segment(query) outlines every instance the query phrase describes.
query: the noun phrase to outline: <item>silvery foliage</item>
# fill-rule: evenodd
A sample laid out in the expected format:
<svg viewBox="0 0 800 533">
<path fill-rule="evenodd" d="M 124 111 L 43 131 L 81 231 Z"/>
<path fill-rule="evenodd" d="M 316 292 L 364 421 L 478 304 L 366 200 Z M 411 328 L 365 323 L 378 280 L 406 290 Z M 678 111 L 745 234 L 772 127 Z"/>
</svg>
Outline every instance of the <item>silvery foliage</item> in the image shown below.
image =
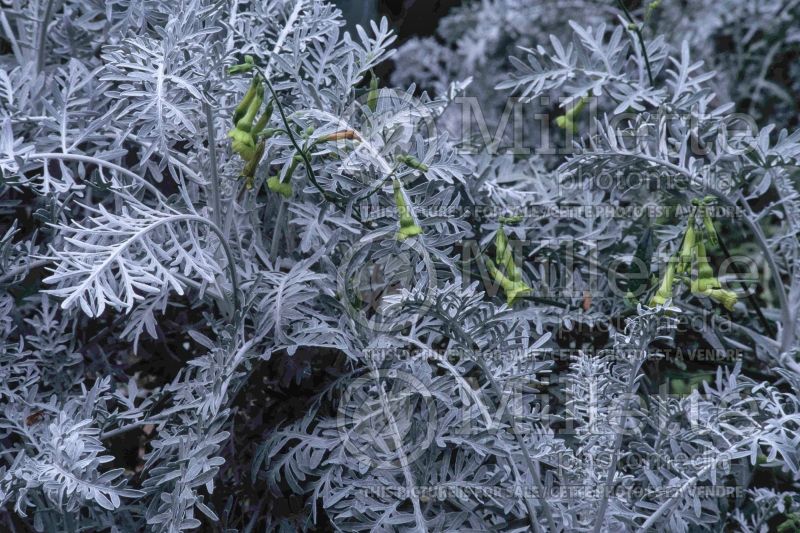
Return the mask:
<svg viewBox="0 0 800 533">
<path fill-rule="evenodd" d="M 199 528 L 341 529 L 347 531 L 519 531 L 722 530 L 730 525 L 753 532 L 797 506 L 796 493 L 754 486 L 734 501 L 695 489 L 699 486 L 751 485 L 756 469 L 769 468 L 797 488 L 800 372 L 795 334 L 800 299 L 799 214 L 794 168 L 800 158 L 800 132 L 727 130 L 734 80 L 751 80 L 758 99 L 775 90 L 746 70 L 713 75 L 702 61 L 706 39 L 730 27 L 685 20 L 695 41 L 648 37 L 645 51 L 613 7 L 553 10 L 520 1 L 486 2 L 447 18 L 456 50 L 417 42 L 395 57 L 403 85 L 364 99 L 372 68 L 391 57 L 394 38 L 384 20 L 346 35 L 339 12 L 320 0 L 129 2 L 4 0 L 0 18 L 0 166 L 3 194 L 0 384 L 2 457 L 0 488 L 4 524 L 29 524 L 42 531 L 178 531 Z M 655 205 L 709 195 L 733 209 L 766 273 L 765 328 L 742 302 L 733 310 L 734 327 L 723 331 L 709 302 L 679 293 L 666 308 L 627 304 L 598 268 L 633 257 L 646 232 L 641 219 L 589 212 L 581 216 L 528 216 L 505 230 L 533 256 L 547 256 L 567 265 L 560 283 L 592 290 L 588 307 L 583 289 L 565 296 L 554 289 L 549 270 L 524 260 L 521 272 L 538 297 L 510 307 L 486 277 L 480 251 L 491 245 L 501 225 L 481 208 L 514 214 L 532 206 Z M 448 134 L 457 97 L 471 89 L 452 62 L 485 72 L 471 85 L 490 103 L 508 95 L 563 97 L 564 106 L 588 95 L 598 113 L 566 159 L 462 151 L 471 141 Z M 285 134 L 270 138 L 252 190 L 238 178 L 242 164 L 225 139 L 230 117 L 250 81 L 224 72 L 249 53 L 273 84 L 294 132 L 309 145 L 343 129 L 357 132 L 358 142 L 314 144 L 309 167 L 288 175 L 296 149 Z M 301 366 L 306 354 L 336 354 L 333 376 L 293 420 L 252 429 L 260 444 L 254 452 L 237 439 L 236 413 L 255 420 L 265 407 L 244 399 L 249 380 L 269 361 L 282 361 L 270 387 L 299 381 L 328 362 Z M 687 396 L 658 396 L 648 374 L 668 350 L 700 344 L 743 350 L 745 364 L 722 365 Z M 722 2 L 720 21 L 732 15 L 753 29 L 742 58 L 762 50 L 764 34 L 780 36 L 769 48 L 791 47 L 791 32 L 771 33 L 793 10 L 748 12 L 749 2 Z M 187 337 L 183 367 L 159 385 L 119 371 L 134 357 L 163 358 L 150 338 Z M 660 192 L 594 186 L 593 176 L 632 173 L 678 178 Z M 398 223 L 390 178 L 397 178 L 422 235 L 402 242 L 395 239 Z M 111 441 L 132 434 L 144 439 L 142 464 L 136 473 L 116 466 Z M 253 485 L 263 497 L 214 506 L 224 486 Z M 661 253 L 676 251 L 684 226 L 654 225 Z M 578 330 L 598 326 L 611 333 L 599 351 L 579 341 Z M 291 181 L 295 194 L 286 200 L 262 187 L 272 174 Z M 699 341 L 675 330 L 694 316 L 707 321 Z M 293 493 L 301 498 L 302 512 L 289 515 L 272 503 Z M 433 58 L 423 69 L 409 57 L 416 46 Z M 377 268 L 401 277 L 393 284 L 371 274 Z M 406 154 L 426 164 L 427 171 L 404 164 Z M 636 112 L 622 122 L 605 118 L 628 109 Z M 566 338 L 572 360 L 556 357 Z M 511 45 L 514 61 L 494 63 Z M 286 128 L 276 111 L 269 126 Z M 657 274 L 660 252 L 648 259 Z"/>
<path fill-rule="evenodd" d="M 695 59 L 704 61 L 706 70 L 717 72 L 709 85 L 723 101 L 735 103 L 739 111 L 746 112 L 761 121 L 783 125 L 796 124 L 798 108 L 794 97 L 800 78 L 795 58 L 800 36 L 796 22 L 799 7 L 794 1 L 729 0 L 710 3 L 692 0 L 685 2 L 657 2 L 658 6 L 648 10 L 650 2 L 628 3 L 633 6 L 642 5 L 633 15 L 646 33 L 653 36 L 663 36 L 672 47 L 680 49 L 682 41 L 687 41 Z M 441 89 L 452 80 L 473 78 L 467 94 L 480 100 L 484 119 L 496 128 L 508 101 L 493 90 L 497 82 L 507 78 L 520 47 L 529 48 L 548 43 L 550 34 L 562 35 L 570 19 L 586 26 L 628 24 L 618 2 L 592 2 L 581 0 L 479 0 L 455 8 L 440 21 L 436 37 L 415 37 L 403 44 L 393 59 L 396 67 L 392 75 L 393 82 L 401 85 L 413 81 L 424 88 Z M 546 110 L 562 103 L 556 98 L 567 96 L 559 94 L 541 106 Z M 452 121 L 461 121 L 461 113 L 453 114 Z"/>
</svg>

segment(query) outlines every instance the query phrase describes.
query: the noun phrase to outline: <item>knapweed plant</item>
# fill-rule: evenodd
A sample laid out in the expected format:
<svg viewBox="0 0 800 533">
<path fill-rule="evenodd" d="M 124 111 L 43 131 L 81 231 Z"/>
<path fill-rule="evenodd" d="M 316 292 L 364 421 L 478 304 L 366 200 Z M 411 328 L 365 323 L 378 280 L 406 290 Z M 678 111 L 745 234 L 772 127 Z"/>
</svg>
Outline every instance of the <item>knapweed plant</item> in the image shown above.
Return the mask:
<svg viewBox="0 0 800 533">
<path fill-rule="evenodd" d="M 467 2 L 442 19 L 438 39 L 412 39 L 399 49 L 386 19 L 347 32 L 339 10 L 323 0 L 109 0 L 0 0 L 0 337 L 0 530 L 57 532 L 212 531 L 610 531 L 795 531 L 800 523 L 800 366 L 796 330 L 800 308 L 800 132 L 796 132 L 800 6 L 793 1 L 651 2 L 494 0 Z"/>
</svg>

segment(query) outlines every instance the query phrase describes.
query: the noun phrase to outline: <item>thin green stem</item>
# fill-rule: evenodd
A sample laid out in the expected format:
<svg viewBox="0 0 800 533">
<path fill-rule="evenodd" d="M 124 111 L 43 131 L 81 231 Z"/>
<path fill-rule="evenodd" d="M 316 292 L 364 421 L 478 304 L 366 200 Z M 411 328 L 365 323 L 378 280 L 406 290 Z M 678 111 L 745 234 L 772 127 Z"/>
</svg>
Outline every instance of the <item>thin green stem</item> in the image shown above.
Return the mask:
<svg viewBox="0 0 800 533">
<path fill-rule="evenodd" d="M 630 12 L 624 4 L 622 0 L 617 0 L 618 4 L 623 11 L 629 23 L 633 25 L 635 34 L 636 34 L 642 51 L 648 75 L 649 82 L 651 86 L 655 85 L 650 63 L 640 26 L 635 22 Z"/>
<path fill-rule="evenodd" d="M 295 137 L 282 104 L 273 86 L 262 70 L 257 66 L 255 67 L 260 74 L 263 80 L 272 94 L 273 100 L 278 109 L 280 115 L 285 127 L 291 143 L 295 149 L 300 155 L 303 160 L 307 175 L 310 181 L 318 190 L 327 201 L 336 201 L 333 197 L 319 185 L 313 172 L 310 161 L 305 151 L 300 146 Z"/>
<path fill-rule="evenodd" d="M 301 148 L 293 132 L 283 106 L 274 88 L 262 69 L 257 66 L 255 66 L 269 90 L 271 94 L 276 107 L 277 107 L 290 141 L 297 152 L 302 157 L 307 176 L 312 185 L 318 190 L 325 200 L 340 206 L 344 198 L 335 196 L 327 191 L 319 184 L 313 171 L 309 157 L 305 150 Z M 361 217 L 355 208 L 352 212 L 352 216 L 360 223 L 362 222 Z"/>
</svg>

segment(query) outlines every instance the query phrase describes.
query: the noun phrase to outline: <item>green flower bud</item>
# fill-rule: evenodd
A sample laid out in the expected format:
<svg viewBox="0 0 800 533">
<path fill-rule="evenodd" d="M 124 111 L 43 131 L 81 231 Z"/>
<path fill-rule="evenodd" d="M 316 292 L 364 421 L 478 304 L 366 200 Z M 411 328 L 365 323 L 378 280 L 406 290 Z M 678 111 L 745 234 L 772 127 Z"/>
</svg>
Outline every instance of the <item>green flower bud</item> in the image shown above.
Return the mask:
<svg viewBox="0 0 800 533">
<path fill-rule="evenodd" d="M 579 114 L 585 106 L 588 101 L 588 97 L 584 96 L 583 95 L 573 107 L 569 114 L 571 118 Z"/>
<path fill-rule="evenodd" d="M 673 290 L 675 269 L 676 269 L 676 262 L 672 259 L 670 259 L 660 286 L 652 298 L 649 304 L 650 307 L 656 307 L 665 304 L 667 300 L 671 299 Z"/>
<path fill-rule="evenodd" d="M 718 288 L 719 289 L 711 289 L 708 295 L 714 300 L 720 303 L 727 309 L 731 312 L 734 308 L 734 307 L 738 300 L 738 297 L 736 293 L 732 291 Z"/>
<path fill-rule="evenodd" d="M 259 133 L 258 137 L 261 139 L 267 139 L 271 138 L 280 132 L 280 128 L 266 128 L 261 132 Z"/>
<path fill-rule="evenodd" d="M 533 290 L 520 280 L 512 280 L 502 273 L 497 268 L 491 260 L 487 258 L 486 263 L 490 274 L 500 285 L 506 296 L 506 300 L 509 306 L 513 305 L 514 301 L 519 298 L 531 295 Z"/>
<path fill-rule="evenodd" d="M 705 206 L 702 209 L 703 221 L 705 232 L 707 238 L 709 243 L 715 246 L 718 245 L 717 235 L 713 221 L 708 211 Z"/>
<path fill-rule="evenodd" d="M 273 102 L 274 101 L 270 100 L 261 116 L 258 120 L 253 127 L 251 131 L 251 135 L 255 138 L 264 130 L 272 115 L 273 109 Z"/>
<path fill-rule="evenodd" d="M 514 301 L 519 298 L 523 298 L 532 295 L 532 289 L 523 282 L 519 281 L 513 281 L 510 286 L 503 285 L 507 300 L 508 305 L 513 305 Z"/>
<path fill-rule="evenodd" d="M 246 188 L 250 190 L 253 186 L 254 177 L 258 166 L 263 156 L 265 148 L 265 141 L 261 140 L 255 148 L 253 155 L 247 162 L 242 172 L 241 177 L 244 177 L 246 181 Z"/>
<path fill-rule="evenodd" d="M 429 170 L 429 167 L 425 164 L 421 162 L 413 156 L 409 155 L 396 155 L 396 160 L 410 167 L 424 172 Z"/>
<path fill-rule="evenodd" d="M 293 190 L 291 184 L 290 177 L 284 182 L 280 180 L 278 176 L 273 176 L 268 179 L 267 184 L 268 188 L 272 191 L 280 194 L 286 198 L 291 198 Z"/>
<path fill-rule="evenodd" d="M 254 58 L 249 55 L 245 55 L 245 63 L 235 65 L 228 68 L 228 74 L 232 75 L 244 72 L 248 72 L 254 68 Z"/>
<path fill-rule="evenodd" d="M 255 147 L 255 143 L 250 133 L 235 128 L 228 131 L 228 137 L 233 138 L 232 149 L 241 156 L 244 160 L 248 161 L 253 158 Z"/>
<path fill-rule="evenodd" d="M 513 252 L 508 244 L 508 240 L 506 235 L 502 226 L 501 226 L 496 234 L 495 243 L 496 250 L 495 259 L 498 265 L 504 268 L 506 274 L 511 280 L 516 281 L 520 279 L 513 256 Z"/>
<path fill-rule="evenodd" d="M 565 130 L 572 132 L 573 134 L 577 133 L 577 126 L 575 122 L 575 117 L 580 114 L 585 105 L 588 101 L 588 98 L 584 96 L 579 99 L 577 103 L 575 103 L 571 109 L 565 111 L 565 114 L 556 118 L 556 125 Z"/>
<path fill-rule="evenodd" d="M 678 274 L 690 270 L 692 262 L 692 256 L 694 252 L 696 237 L 694 225 L 694 220 L 690 219 L 687 227 L 679 254 L 679 264 L 677 270 Z"/>
<path fill-rule="evenodd" d="M 254 78 L 251 83 L 241 102 L 238 105 L 234 111 L 233 120 L 234 126 L 244 116 L 257 92 L 257 89 L 260 83 L 259 78 Z"/>
<path fill-rule="evenodd" d="M 720 288 L 720 282 L 715 276 L 711 264 L 706 254 L 704 242 L 697 240 L 695 249 L 698 261 L 698 274 L 696 279 L 691 282 L 691 291 L 696 294 L 702 294 L 709 290 Z"/>
<path fill-rule="evenodd" d="M 379 81 L 377 77 L 372 73 L 370 84 L 370 90 L 368 94 L 367 101 L 367 105 L 370 110 L 374 112 L 376 110 L 378 101 L 379 93 Z"/>
<path fill-rule="evenodd" d="M 401 226 L 396 235 L 396 237 L 399 241 L 403 241 L 410 237 L 414 237 L 422 233 L 422 229 L 417 225 L 412 223 L 404 225 L 401 220 Z"/>
<path fill-rule="evenodd" d="M 260 82 L 257 86 L 255 95 L 250 103 L 244 116 L 236 122 L 236 128 L 248 132 L 250 132 L 253 126 L 253 122 L 258 111 L 263 101 L 264 91 L 263 85 Z"/>
<path fill-rule="evenodd" d="M 575 134 L 576 128 L 574 123 L 571 118 L 565 115 L 556 117 L 556 122 L 557 126 L 565 130 L 570 131 Z"/>
<path fill-rule="evenodd" d="M 422 233 L 422 230 L 415 222 L 405 199 L 399 180 L 394 179 L 393 182 L 394 197 L 399 216 L 399 230 L 396 235 L 396 238 L 401 241 L 405 240 L 410 237 L 413 237 Z"/>
</svg>

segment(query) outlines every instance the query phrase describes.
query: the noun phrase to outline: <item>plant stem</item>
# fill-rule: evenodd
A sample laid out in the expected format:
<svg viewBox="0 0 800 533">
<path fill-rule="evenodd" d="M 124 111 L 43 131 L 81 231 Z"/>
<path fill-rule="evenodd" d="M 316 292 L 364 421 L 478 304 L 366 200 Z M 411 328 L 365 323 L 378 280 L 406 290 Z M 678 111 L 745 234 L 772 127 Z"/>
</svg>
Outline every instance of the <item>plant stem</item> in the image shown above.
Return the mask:
<svg viewBox="0 0 800 533">
<path fill-rule="evenodd" d="M 212 107 L 208 101 L 204 101 L 203 106 L 205 110 L 208 132 L 209 156 L 209 162 L 211 169 L 211 181 L 213 209 L 212 215 L 214 223 L 222 230 L 221 215 L 220 183 L 217 164 L 215 132 Z"/>
<path fill-rule="evenodd" d="M 55 0 L 47 0 L 43 17 L 40 24 L 37 45 L 36 70 L 37 74 L 43 70 L 44 64 L 44 60 L 47 32 L 47 28 L 52 13 L 53 1 Z"/>
<path fill-rule="evenodd" d="M 650 85 L 654 87 L 654 80 L 649 59 L 643 37 L 640 27 L 634 20 L 631 14 L 624 4 L 622 0 L 617 0 L 618 5 L 620 6 L 629 22 L 635 27 L 634 31 L 637 36 L 642 52 L 644 58 Z"/>
<path fill-rule="evenodd" d="M 232 251 L 221 229 L 214 224 L 199 217 L 195 218 L 204 221 L 209 227 L 213 231 L 217 234 L 224 251 L 228 265 L 229 272 L 231 277 L 233 313 L 235 315 L 239 309 L 238 288 L 238 279 Z"/>
<path fill-rule="evenodd" d="M 101 433 L 100 440 L 106 440 L 128 432 L 142 427 L 148 424 L 156 424 L 160 421 L 145 420 L 141 420 L 131 423 L 131 424 Z"/>
<path fill-rule="evenodd" d="M 285 199 L 281 197 L 279 209 L 274 228 L 272 238 L 270 245 L 270 257 L 272 260 L 276 260 L 277 256 L 279 238 L 281 238 L 281 229 L 286 211 L 286 205 L 287 203 Z"/>
<path fill-rule="evenodd" d="M 409 499 L 411 500 L 417 526 L 416 531 L 427 533 L 427 527 L 426 522 L 421 510 L 420 501 L 414 490 L 417 486 L 410 468 L 410 464 L 402 442 L 400 431 L 395 418 L 391 411 L 383 382 L 380 380 L 380 376 L 376 365 L 373 361 L 372 372 L 376 383 L 382 409 L 391 427 L 393 439 L 395 444 L 404 478 L 409 490 Z"/>
<path fill-rule="evenodd" d="M 781 274 L 774 257 L 770 249 L 765 236 L 759 225 L 751 221 L 748 216 L 743 216 L 742 220 L 750 229 L 756 238 L 756 242 L 764 254 L 773 276 L 781 308 L 782 324 L 782 332 L 780 341 L 782 353 L 788 351 L 794 340 L 794 325 L 792 322 L 787 295 L 781 283 Z M 749 205 L 740 192 L 737 200 L 742 203 L 744 208 L 752 215 Z M 735 209 L 739 209 L 735 202 L 733 202 L 723 197 L 718 197 L 722 202 Z"/>
<path fill-rule="evenodd" d="M 594 533 L 599 533 L 604 522 L 605 515 L 614 481 L 614 477 L 616 473 L 619 453 L 622 443 L 624 430 L 620 429 L 615 436 L 611 460 L 606 475 L 605 488 L 595 521 L 593 529 Z M 628 377 L 625 394 L 629 395 L 633 393 L 633 390 L 637 382 L 637 377 L 643 360 L 639 360 L 634 368 L 633 367 Z M 621 427 L 625 417 L 624 410 L 619 416 L 619 423 Z"/>
<path fill-rule="evenodd" d="M 544 488 L 537 470 L 520 434 L 516 430 L 516 425 L 512 417 L 507 417 L 508 413 L 504 410 L 502 416 L 506 417 L 508 425 L 518 444 L 526 466 L 539 494 L 539 499 L 545 516 L 548 523 L 549 531 L 554 532 L 559 532 L 544 493 Z M 449 320 L 445 313 L 438 313 L 452 332 L 472 349 L 480 349 L 479 345 L 471 337 L 457 322 Z M 502 398 L 502 391 L 490 371 L 486 366 L 480 354 L 476 353 L 472 360 L 481 370 L 498 398 Z M 539 531 L 536 513 L 530 498 L 523 496 L 528 512 L 531 526 L 534 531 Z M 509 456 L 509 461 L 513 463 L 513 458 Z"/>
<path fill-rule="evenodd" d="M 262 69 L 255 65 L 256 70 L 260 73 L 272 96 L 274 102 L 278 110 L 291 143 L 303 160 L 307 176 L 309 180 L 320 193 L 324 199 L 335 204 L 340 205 L 341 198 L 337 198 L 321 187 L 317 180 L 307 154 L 300 146 L 295 137 L 282 104 L 274 88 Z M 352 215 L 359 223 L 363 222 L 357 210 L 352 210 Z"/>
</svg>

